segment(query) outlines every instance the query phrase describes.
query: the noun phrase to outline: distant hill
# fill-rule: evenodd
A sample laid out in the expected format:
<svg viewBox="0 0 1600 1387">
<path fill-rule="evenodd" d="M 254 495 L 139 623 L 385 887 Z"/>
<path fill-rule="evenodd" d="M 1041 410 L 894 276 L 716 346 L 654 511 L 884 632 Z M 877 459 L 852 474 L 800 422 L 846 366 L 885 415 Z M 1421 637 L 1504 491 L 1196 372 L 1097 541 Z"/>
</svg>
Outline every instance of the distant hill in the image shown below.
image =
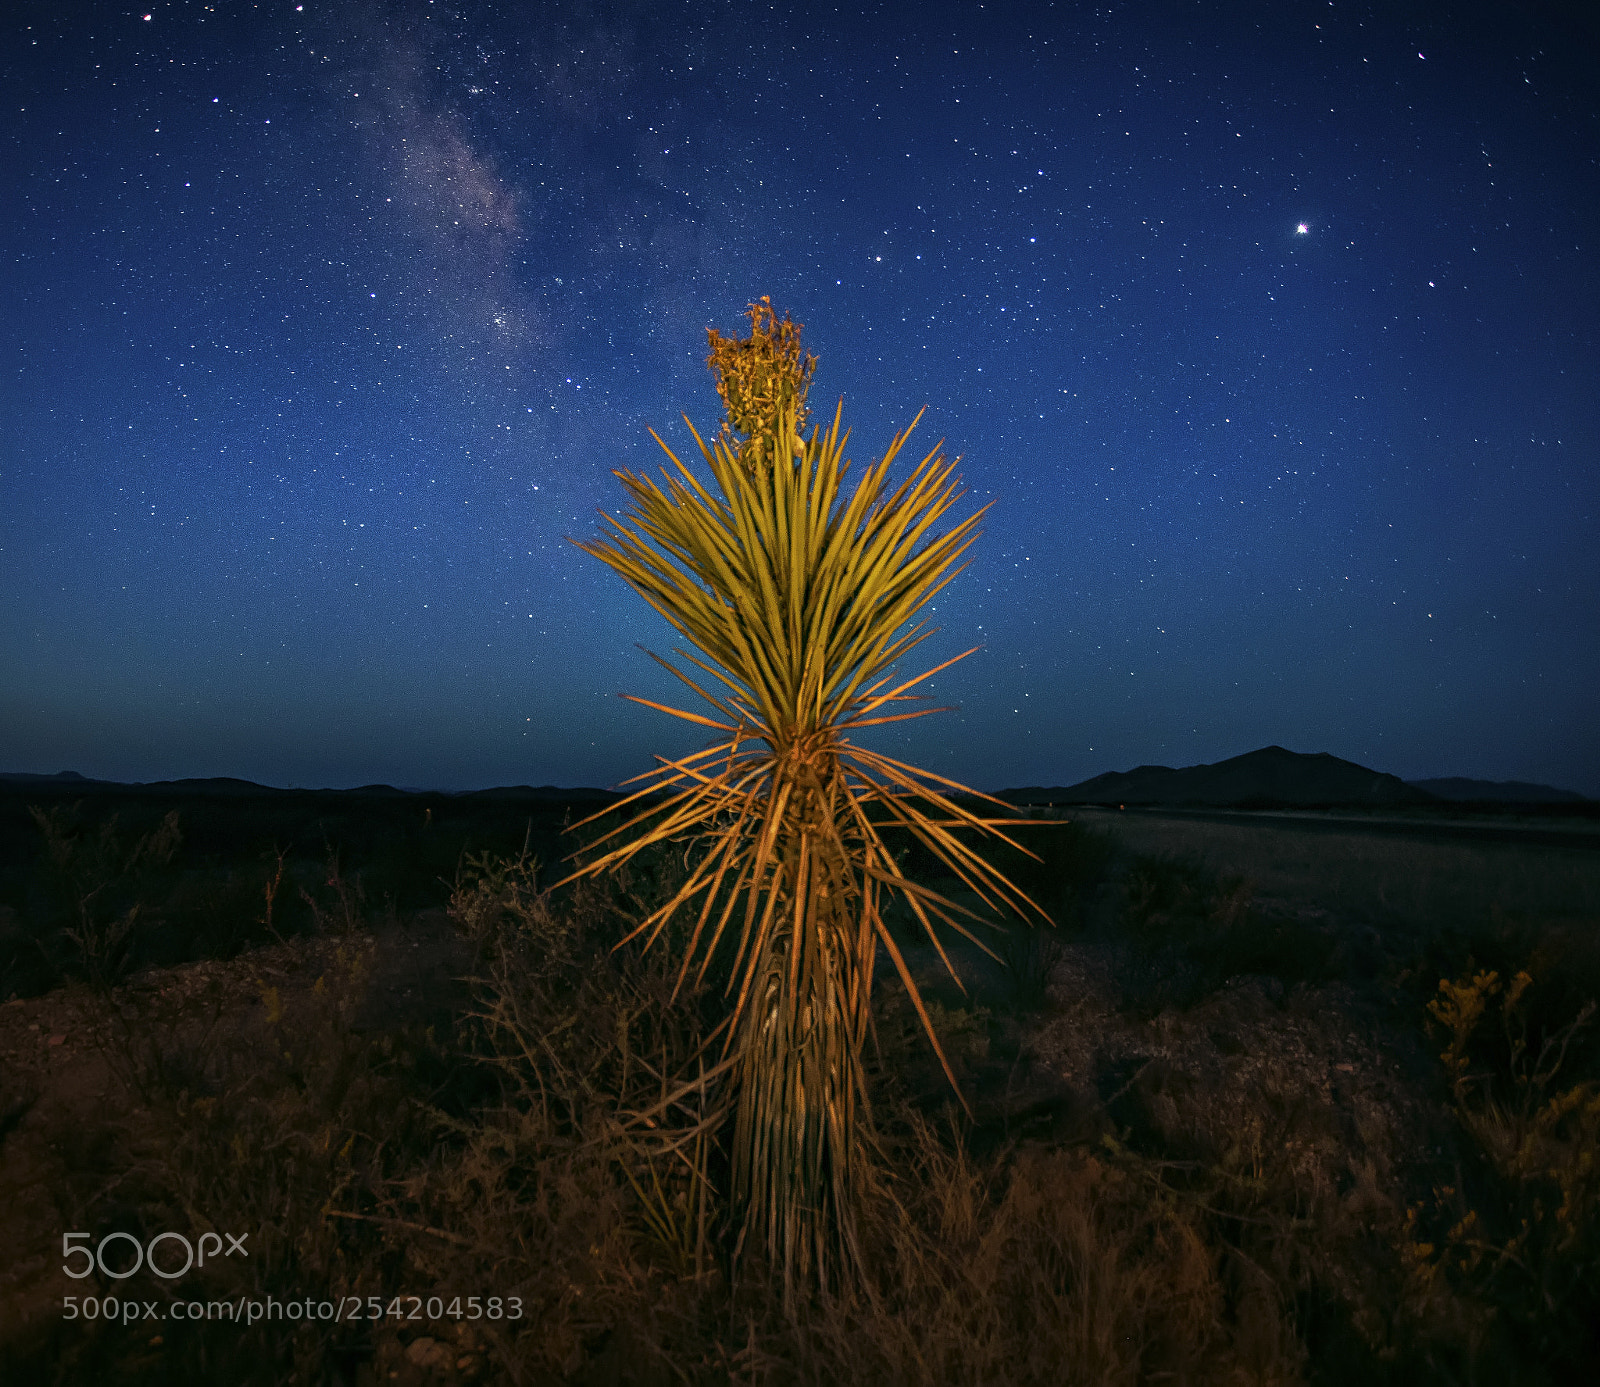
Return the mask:
<svg viewBox="0 0 1600 1387">
<path fill-rule="evenodd" d="M 1216 763 L 1177 769 L 1161 766 L 1142 766 L 1127 772 L 1109 772 L 1069 787 L 1030 787 L 1002 792 L 999 797 L 1013 803 L 1192 804 L 1218 806 L 1400 805 L 1438 802 L 1435 796 L 1388 774 L 1374 771 L 1326 753 L 1300 754 L 1275 745 Z"/>
<path fill-rule="evenodd" d="M 185 779 L 146 783 L 128 783 L 94 779 L 70 771 L 49 775 L 22 773 L 0 773 L 0 785 L 23 786 L 28 788 L 49 789 L 61 788 L 90 793 L 105 791 L 157 791 L 201 796 L 210 795 L 275 795 L 289 792 L 241 779 L 224 777 Z"/>
<path fill-rule="evenodd" d="M 1323 753 L 1301 754 L 1272 745 L 1219 763 L 1181 768 L 1147 765 L 1125 772 L 1109 772 L 1069 787 L 1026 787 L 1001 791 L 997 797 L 1015 804 L 1073 803 L 1250 806 L 1402 805 L 1445 802 L 1508 803 L 1589 803 L 1582 794 L 1541 784 L 1453 778 L 1406 781 Z M 226 777 L 134 783 L 95 780 L 71 770 L 50 774 L 0 772 L 0 786 L 79 791 L 155 792 L 197 796 L 272 796 L 310 793 L 393 798 L 437 794 L 493 800 L 568 802 L 599 802 L 621 798 L 621 792 L 597 788 L 516 785 L 457 792 L 400 789 L 379 783 L 351 789 L 287 789 Z"/>
<path fill-rule="evenodd" d="M 1586 797 L 1578 793 L 1541 784 L 1513 781 L 1497 782 L 1464 778 L 1439 778 L 1409 781 L 1405 783 L 1447 801 L 1467 801 L 1483 803 L 1586 803 Z"/>
<path fill-rule="evenodd" d="M 520 785 L 460 792 L 399 789 L 381 783 L 346 789 L 301 787 L 291 789 L 267 786 L 237 778 L 221 777 L 131 783 L 92 779 L 71 771 L 48 774 L 0 772 L 0 785 L 40 789 L 65 789 L 75 792 L 148 792 L 196 796 L 276 796 L 306 794 L 330 794 L 378 798 L 401 798 L 417 795 L 444 794 L 460 797 L 522 801 L 528 800 L 573 803 L 611 800 L 623 797 L 620 792 L 588 787 L 570 788 Z"/>
</svg>

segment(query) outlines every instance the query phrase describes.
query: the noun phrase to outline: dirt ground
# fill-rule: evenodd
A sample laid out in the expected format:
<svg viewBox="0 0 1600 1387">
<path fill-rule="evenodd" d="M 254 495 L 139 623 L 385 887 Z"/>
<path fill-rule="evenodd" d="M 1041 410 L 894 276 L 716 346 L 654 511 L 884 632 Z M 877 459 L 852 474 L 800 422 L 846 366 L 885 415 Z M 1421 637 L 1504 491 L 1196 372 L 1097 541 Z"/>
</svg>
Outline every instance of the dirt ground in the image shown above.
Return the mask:
<svg viewBox="0 0 1600 1387">
<path fill-rule="evenodd" d="M 470 1004 L 471 948 L 443 911 L 431 909 L 376 935 L 291 940 L 223 962 L 204 961 L 137 974 L 105 996 L 78 985 L 0 1005 L 0 1244 L 8 1253 L 0 1264 L 0 1361 L 9 1347 L 27 1343 L 62 1314 L 62 1297 L 76 1288 L 63 1271 L 63 1234 L 90 1229 L 82 1220 L 84 1208 L 149 1144 L 146 1115 L 125 1044 L 129 1034 L 157 1035 L 199 1054 L 226 1041 L 249 1045 L 265 1040 L 268 989 L 275 989 L 285 1011 L 334 966 L 339 951 L 359 950 L 366 961 L 364 991 L 355 1026 L 374 1029 L 447 1017 Z"/>
</svg>

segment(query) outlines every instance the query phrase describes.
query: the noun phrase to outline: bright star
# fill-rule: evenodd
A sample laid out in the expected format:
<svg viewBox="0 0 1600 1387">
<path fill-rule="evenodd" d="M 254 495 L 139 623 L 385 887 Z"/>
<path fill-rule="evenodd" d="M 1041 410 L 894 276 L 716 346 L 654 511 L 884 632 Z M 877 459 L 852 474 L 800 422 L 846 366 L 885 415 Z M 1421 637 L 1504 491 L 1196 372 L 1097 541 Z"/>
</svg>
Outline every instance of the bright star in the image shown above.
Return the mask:
<svg viewBox="0 0 1600 1387">
<path fill-rule="evenodd" d="M 1308 234 L 1309 230 L 1309 225 L 1303 222 L 1298 224 L 1296 229 L 1297 233 L 1301 235 Z"/>
</svg>

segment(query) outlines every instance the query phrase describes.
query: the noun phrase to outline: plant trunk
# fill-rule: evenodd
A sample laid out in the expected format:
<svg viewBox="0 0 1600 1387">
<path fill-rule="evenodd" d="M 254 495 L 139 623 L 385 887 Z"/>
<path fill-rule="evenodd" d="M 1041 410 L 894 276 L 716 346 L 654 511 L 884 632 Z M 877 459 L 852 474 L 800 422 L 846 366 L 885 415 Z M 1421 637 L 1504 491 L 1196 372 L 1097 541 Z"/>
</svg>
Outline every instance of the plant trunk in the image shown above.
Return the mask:
<svg viewBox="0 0 1600 1387">
<path fill-rule="evenodd" d="M 799 1287 L 835 1288 L 857 1279 L 861 1266 L 855 1218 L 869 1181 L 870 1119 L 863 1066 L 875 941 L 860 893 L 837 849 L 837 833 L 804 828 L 793 836 L 783 860 L 786 891 L 775 907 L 784 923 L 773 931 L 740 1020 L 737 1112 L 735 1117 L 734 1202 L 744 1216 L 737 1256 L 759 1255 L 783 1282 L 786 1307 L 792 1310 Z"/>
</svg>

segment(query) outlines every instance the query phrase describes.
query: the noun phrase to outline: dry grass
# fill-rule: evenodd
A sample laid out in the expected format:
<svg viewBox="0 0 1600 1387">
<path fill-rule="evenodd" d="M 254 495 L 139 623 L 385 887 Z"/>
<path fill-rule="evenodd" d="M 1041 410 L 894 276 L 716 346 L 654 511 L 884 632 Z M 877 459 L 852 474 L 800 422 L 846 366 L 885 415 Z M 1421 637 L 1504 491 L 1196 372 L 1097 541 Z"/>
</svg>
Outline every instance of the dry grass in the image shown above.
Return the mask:
<svg viewBox="0 0 1600 1387">
<path fill-rule="evenodd" d="M 1600 854 L 1580 849 L 1540 848 L 1494 843 L 1467 845 L 1378 836 L 1356 832 L 1310 832 L 1263 823 L 1235 824 L 1089 810 L 1073 815 L 1079 822 L 1113 832 L 1127 851 L 1145 856 L 1197 858 L 1210 872 L 1238 874 L 1251 882 L 1258 897 L 1316 907 L 1348 920 L 1426 930 L 1452 925 L 1469 928 L 1502 919 L 1600 919 Z"/>
<path fill-rule="evenodd" d="M 978 1116 L 962 1118 L 902 996 L 880 997 L 871 1081 L 882 1171 L 860 1226 L 869 1284 L 849 1299 L 817 1293 L 793 1315 L 758 1277 L 732 1278 L 727 1152 L 672 1146 L 696 1138 L 700 1095 L 664 1105 L 718 1019 L 717 982 L 673 1001 L 674 953 L 610 948 L 674 888 L 681 867 L 662 854 L 615 882 L 548 895 L 529 857 L 464 861 L 451 912 L 479 959 L 478 1007 L 451 1032 L 374 1024 L 368 991 L 382 955 L 342 925 L 317 988 L 263 996 L 261 1030 L 235 1030 L 197 1051 L 188 1021 L 123 1027 L 117 1056 L 146 1109 L 97 1185 L 67 1191 L 94 1229 L 249 1228 L 257 1255 L 185 1280 L 185 1297 L 497 1294 L 522 1300 L 520 1320 L 289 1326 L 66 1326 L 13 1365 L 21 1381 L 407 1383 L 1431 1383 L 1572 1381 L 1598 1351 L 1600 1194 L 1593 1162 L 1600 1070 L 1581 1002 L 1595 934 L 1527 913 L 1511 935 L 1491 915 L 1461 939 L 1431 913 L 1393 927 L 1409 941 L 1363 981 L 1320 902 L 1370 891 L 1394 843 L 1358 870 L 1340 858 L 1344 838 L 1251 845 L 1229 826 L 1187 824 L 1158 838 L 1150 824 L 1119 858 L 1074 828 L 1040 844 L 1067 910 L 1061 960 L 1042 1003 L 1005 985 L 928 1010 Z M 158 1300 L 173 1290 L 142 1276 L 98 1291 Z M 1418 871 L 1459 871 L 1462 859 L 1422 846 Z M 1210 956 L 1254 950 L 1255 966 L 1220 975 Z M 1514 968 L 1468 951 L 1525 947 Z M 1268 907 L 1244 889 L 1247 870 L 1272 884 Z M 1317 894 L 1278 896 L 1293 871 Z M 626 1120 L 657 1108 L 648 1140 Z M 1314 942 L 1285 934 L 1302 910 Z M 1454 952 L 1428 982 L 1414 970 Z"/>
</svg>

